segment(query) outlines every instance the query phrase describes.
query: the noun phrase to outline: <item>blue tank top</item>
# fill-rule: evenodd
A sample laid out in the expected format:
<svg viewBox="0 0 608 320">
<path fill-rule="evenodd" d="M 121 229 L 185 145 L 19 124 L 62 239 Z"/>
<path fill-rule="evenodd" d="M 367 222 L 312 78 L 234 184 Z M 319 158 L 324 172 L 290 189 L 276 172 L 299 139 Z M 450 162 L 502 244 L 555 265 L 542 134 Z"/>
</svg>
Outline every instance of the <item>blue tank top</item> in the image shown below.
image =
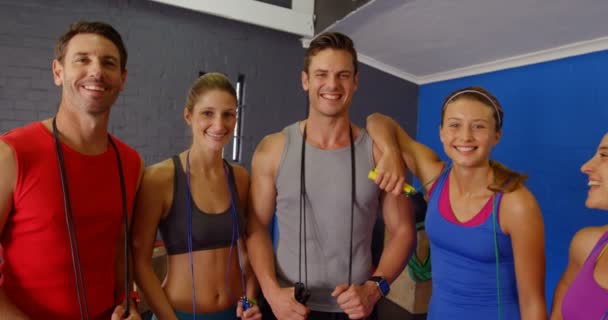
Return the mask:
<svg viewBox="0 0 608 320">
<path fill-rule="evenodd" d="M 498 302 L 496 264 L 493 218 L 491 214 L 482 224 L 475 226 L 463 226 L 446 220 L 439 211 L 439 200 L 450 170 L 445 170 L 438 179 L 429 200 L 425 224 L 430 243 L 432 266 L 432 293 L 427 320 L 443 320 L 498 319 Z M 512 248 L 510 236 L 504 234 L 497 223 L 496 228 L 498 243 L 500 287 L 502 320 L 518 320 L 520 317 Z M 503 193 L 497 193 L 493 203 L 497 208 Z"/>
</svg>

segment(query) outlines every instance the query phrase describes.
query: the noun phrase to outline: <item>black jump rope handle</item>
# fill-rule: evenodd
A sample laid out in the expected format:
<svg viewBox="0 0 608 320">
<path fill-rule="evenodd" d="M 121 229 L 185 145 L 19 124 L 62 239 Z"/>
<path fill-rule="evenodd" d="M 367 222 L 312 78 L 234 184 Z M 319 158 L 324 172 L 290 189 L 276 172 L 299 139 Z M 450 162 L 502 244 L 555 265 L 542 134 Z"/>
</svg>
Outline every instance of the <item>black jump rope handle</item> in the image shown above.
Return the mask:
<svg viewBox="0 0 608 320">
<path fill-rule="evenodd" d="M 303 283 L 300 282 L 296 282 L 294 286 L 294 296 L 295 300 L 299 302 L 301 304 L 305 305 L 308 300 L 309 299 L 311 294 L 310 292 Z"/>
</svg>

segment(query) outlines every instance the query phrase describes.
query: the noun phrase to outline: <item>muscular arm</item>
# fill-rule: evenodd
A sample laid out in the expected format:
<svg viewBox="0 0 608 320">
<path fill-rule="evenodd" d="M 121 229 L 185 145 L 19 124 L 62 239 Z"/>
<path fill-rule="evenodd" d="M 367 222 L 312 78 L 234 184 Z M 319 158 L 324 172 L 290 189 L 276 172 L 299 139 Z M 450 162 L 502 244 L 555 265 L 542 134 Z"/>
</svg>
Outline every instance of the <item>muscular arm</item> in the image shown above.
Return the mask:
<svg viewBox="0 0 608 320">
<path fill-rule="evenodd" d="M 553 303 L 551 313 L 551 320 L 562 320 L 562 302 L 567 290 L 573 281 L 596 243 L 605 231 L 605 229 L 598 227 L 589 227 L 581 230 L 576 233 L 571 242 L 569 252 L 569 259 L 567 267 L 556 287 L 553 299 Z"/>
<path fill-rule="evenodd" d="M 522 187 L 513 192 L 504 195 L 499 218 L 504 231 L 511 237 L 514 259 L 516 280 L 517 284 L 521 318 L 523 320 L 536 319 L 547 319 L 546 303 L 544 291 L 545 287 L 545 254 L 544 227 L 540 209 L 534 197 L 527 189 Z"/>
<path fill-rule="evenodd" d="M 400 154 L 408 169 L 424 184 L 433 179 L 440 173 L 443 167 L 443 163 L 433 150 L 422 144 L 415 141 L 392 119 L 379 113 L 375 113 L 367 117 L 367 129 L 374 142 L 378 146 L 383 156 L 376 161 L 379 171 L 394 170 L 395 166 L 389 166 L 386 169 L 388 163 L 394 163 L 396 160 L 386 159 L 387 157 L 392 158 L 396 154 Z M 384 189 L 387 191 L 393 191 Z"/>
<path fill-rule="evenodd" d="M 389 240 L 385 245 L 377 268 L 373 275 L 384 277 L 391 284 L 403 270 L 408 260 L 416 246 L 416 234 L 415 219 L 412 204 L 410 199 L 402 195 L 395 196 L 391 194 L 382 193 L 382 214 Z M 382 158 L 382 153 L 378 148 L 374 147 L 374 157 L 376 160 Z"/>
<path fill-rule="evenodd" d="M 275 133 L 264 138 L 257 147 L 252 160 L 252 173 L 249 202 L 248 231 L 247 245 L 250 262 L 261 288 L 275 315 L 279 319 L 304 319 L 308 309 L 296 302 L 293 295 L 293 289 L 281 289 L 277 281 L 273 250 L 269 232 L 269 226 L 275 211 L 276 199 L 276 191 L 275 178 L 280 159 L 285 142 L 285 133 Z"/>
<path fill-rule="evenodd" d="M 13 197 L 13 193 L 17 177 L 17 170 L 16 161 L 12 149 L 5 143 L 0 140 L 0 238 L 2 238 L 2 234 L 7 220 L 12 208 Z M 22 320 L 29 318 L 13 304 L 6 295 L 2 287 L 0 285 L 0 319 Z"/>
<path fill-rule="evenodd" d="M 138 194 L 132 231 L 132 241 L 134 261 L 135 280 L 150 308 L 161 319 L 176 319 L 175 314 L 161 286 L 160 281 L 154 272 L 152 262 L 153 248 L 156 236 L 156 231 L 162 215 L 168 210 L 168 199 L 172 198 L 173 174 L 173 168 L 168 160 L 147 168 L 144 173 L 140 189 Z"/>
<path fill-rule="evenodd" d="M 249 251 L 249 255 L 250 261 L 262 289 L 264 293 L 268 293 L 279 288 L 274 263 L 274 256 L 269 231 L 269 227 L 275 210 L 276 198 L 275 173 L 278 164 L 276 144 L 284 143 L 284 137 L 280 134 L 274 134 L 263 139 L 257 147 L 252 160 L 252 176 L 249 201 L 248 232 L 247 246 Z"/>
<path fill-rule="evenodd" d="M 415 221 L 411 201 L 406 196 L 396 196 L 386 193 L 383 197 L 383 205 L 382 207 L 383 217 L 389 239 L 385 246 L 381 256 L 379 264 L 374 274 L 385 278 L 391 284 L 403 270 L 406 265 L 408 260 L 416 246 L 416 234 Z"/>
</svg>

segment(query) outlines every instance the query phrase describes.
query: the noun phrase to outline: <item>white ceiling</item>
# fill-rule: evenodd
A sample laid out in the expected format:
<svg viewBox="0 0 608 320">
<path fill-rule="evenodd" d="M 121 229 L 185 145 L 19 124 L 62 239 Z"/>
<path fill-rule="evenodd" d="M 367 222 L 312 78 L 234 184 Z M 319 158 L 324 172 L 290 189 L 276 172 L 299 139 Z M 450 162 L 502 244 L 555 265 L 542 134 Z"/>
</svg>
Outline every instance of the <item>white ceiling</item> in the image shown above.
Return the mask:
<svg viewBox="0 0 608 320">
<path fill-rule="evenodd" d="M 374 0 L 331 26 L 327 30 L 344 32 L 352 37 L 363 62 L 405 79 L 421 84 L 551 60 L 596 51 L 608 49 L 608 0 Z"/>
</svg>

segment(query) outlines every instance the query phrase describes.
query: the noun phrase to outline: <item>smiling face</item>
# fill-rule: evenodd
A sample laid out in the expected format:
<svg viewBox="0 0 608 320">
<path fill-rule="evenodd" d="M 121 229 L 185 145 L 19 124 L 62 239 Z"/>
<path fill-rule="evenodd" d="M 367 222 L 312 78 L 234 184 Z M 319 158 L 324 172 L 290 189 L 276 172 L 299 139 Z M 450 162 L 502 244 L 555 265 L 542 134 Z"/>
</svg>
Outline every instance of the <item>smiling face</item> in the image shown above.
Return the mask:
<svg viewBox="0 0 608 320">
<path fill-rule="evenodd" d="M 186 122 L 192 127 L 193 139 L 193 144 L 198 145 L 206 149 L 210 149 L 214 151 L 220 151 L 231 139 L 235 128 L 236 120 L 236 112 L 237 102 L 234 96 L 224 90 L 214 89 L 201 94 L 190 112 L 186 107 L 184 113 Z"/>
<path fill-rule="evenodd" d="M 335 49 L 324 49 L 312 56 L 307 70 L 302 72 L 302 85 L 304 90 L 308 92 L 309 99 L 311 108 L 310 111 L 327 117 L 333 117 L 344 116 L 347 112 L 352 102 L 353 96 L 357 88 L 358 82 L 358 76 L 355 72 L 353 62 L 353 58 L 349 52 L 345 50 Z"/>
<path fill-rule="evenodd" d="M 121 62 L 118 48 L 109 40 L 101 35 L 89 33 L 83 33 L 75 36 L 69 41 L 62 61 L 53 60 L 53 73 L 55 85 L 62 87 L 62 100 L 61 105 L 79 112 L 95 115 L 108 113 L 117 98 L 119 93 L 123 90 L 126 77 L 126 70 L 121 71 Z"/>
<path fill-rule="evenodd" d="M 445 108 L 443 121 L 440 130 L 440 137 L 447 155 L 452 161 L 455 166 L 472 167 L 487 165 L 489 162 L 489 156 L 492 149 L 500 139 L 501 131 L 496 132 L 496 123 L 492 107 L 473 99 L 463 97 L 448 103 Z"/>
<path fill-rule="evenodd" d="M 606 134 L 601 141 L 596 152 L 592 158 L 582 165 L 581 170 L 584 173 L 588 175 L 588 180 L 589 190 L 585 204 L 589 208 L 608 210 L 608 134 Z"/>
</svg>

